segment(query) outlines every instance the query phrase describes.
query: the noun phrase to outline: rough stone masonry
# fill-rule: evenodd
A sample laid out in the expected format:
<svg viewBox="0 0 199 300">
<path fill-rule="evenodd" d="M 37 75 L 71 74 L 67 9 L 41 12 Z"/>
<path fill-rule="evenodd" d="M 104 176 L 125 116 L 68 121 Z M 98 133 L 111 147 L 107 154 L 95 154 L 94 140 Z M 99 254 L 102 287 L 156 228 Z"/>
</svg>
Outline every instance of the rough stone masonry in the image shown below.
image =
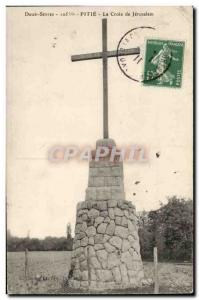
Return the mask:
<svg viewBox="0 0 199 300">
<path fill-rule="evenodd" d="M 88 187 L 86 190 L 86 200 L 78 203 L 77 208 L 75 235 L 73 246 L 70 277 L 69 280 L 69 285 L 74 288 L 94 290 L 117 289 L 140 286 L 144 277 L 143 268 L 140 252 L 139 240 L 137 226 L 137 220 L 135 208 L 130 201 L 125 200 L 123 177 L 123 163 L 118 161 L 111 162 L 107 159 L 96 161 L 90 161 L 89 166 L 89 178 Z M 97 141 L 96 147 L 101 146 L 107 146 L 111 147 L 115 146 L 115 142 L 111 139 L 103 139 Z"/>
</svg>

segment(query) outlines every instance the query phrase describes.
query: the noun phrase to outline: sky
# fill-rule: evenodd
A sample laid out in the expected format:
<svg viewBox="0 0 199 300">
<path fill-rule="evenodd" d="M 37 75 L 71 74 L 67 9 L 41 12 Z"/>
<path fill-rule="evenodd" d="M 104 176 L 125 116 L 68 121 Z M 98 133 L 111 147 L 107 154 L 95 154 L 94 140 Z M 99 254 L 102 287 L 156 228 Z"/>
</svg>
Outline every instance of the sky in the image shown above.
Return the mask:
<svg viewBox="0 0 199 300">
<path fill-rule="evenodd" d="M 88 184 L 88 162 L 75 159 L 59 164 L 51 163 L 48 159 L 48 151 L 55 145 L 74 145 L 80 148 L 87 146 L 95 147 L 96 140 L 102 138 L 102 60 L 97 60 L 71 63 L 70 56 L 76 54 L 101 51 L 101 20 L 103 12 L 110 13 L 112 8 L 67 8 L 59 7 L 31 8 L 7 8 L 7 189 L 8 227 L 13 235 L 24 236 L 30 231 L 30 237 L 61 236 L 65 235 L 67 222 L 71 222 L 73 229 L 75 224 L 76 206 L 79 201 L 84 201 L 86 188 Z M 124 14 L 119 17 L 108 15 L 108 50 L 115 50 L 121 38 L 130 29 L 141 26 L 151 26 L 157 28 L 153 31 L 139 31 L 129 46 L 135 48 L 139 44 L 144 54 L 145 40 L 149 38 L 164 39 L 185 41 L 185 50 L 183 64 L 183 76 L 181 88 L 173 88 L 144 86 L 129 79 L 121 71 L 115 58 L 110 58 L 108 63 L 109 85 L 109 132 L 119 148 L 133 144 L 142 145 L 148 150 L 149 158 L 145 163 L 124 163 L 124 179 L 126 198 L 136 206 L 137 211 L 157 209 L 161 202 L 166 203 L 166 197 L 175 195 L 192 199 L 192 91 L 192 8 L 175 7 L 171 8 L 145 7 L 128 8 L 128 12 L 152 12 L 152 16 L 124 17 L 127 8 L 117 8 L 113 10 Z M 97 11 L 97 17 L 63 16 L 67 12 L 74 12 L 79 14 L 83 11 Z M 25 16 L 25 12 L 34 13 L 54 13 L 56 16 Z M 136 72 L 142 72 L 143 64 L 142 61 Z M 135 186 L 135 181 L 141 182 Z M 161 156 L 156 156 L 157 151 Z"/>
</svg>

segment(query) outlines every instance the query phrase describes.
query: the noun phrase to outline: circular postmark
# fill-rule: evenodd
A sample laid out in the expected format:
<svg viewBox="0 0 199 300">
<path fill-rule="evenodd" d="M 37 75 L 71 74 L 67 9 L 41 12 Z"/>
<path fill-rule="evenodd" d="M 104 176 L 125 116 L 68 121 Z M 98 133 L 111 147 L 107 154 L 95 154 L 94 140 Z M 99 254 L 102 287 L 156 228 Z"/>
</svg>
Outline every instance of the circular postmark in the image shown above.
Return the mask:
<svg viewBox="0 0 199 300">
<path fill-rule="evenodd" d="M 154 27 L 146 26 L 142 26 L 140 27 L 136 27 L 128 31 L 123 35 L 119 41 L 117 48 L 117 54 L 116 56 L 118 65 L 122 73 L 127 77 L 132 80 L 136 82 L 141 82 L 145 83 L 149 81 L 155 80 L 162 76 L 168 69 L 171 63 L 172 54 L 169 48 L 165 45 L 161 52 L 157 49 L 153 49 L 152 53 L 148 57 L 144 59 L 145 51 L 147 46 L 145 36 L 152 36 L 156 29 Z M 132 49 L 133 48 L 140 48 L 140 54 L 128 55 L 121 55 L 120 51 L 122 52 L 128 49 Z M 154 71 L 146 74 L 147 64 L 152 64 L 154 67 Z"/>
</svg>

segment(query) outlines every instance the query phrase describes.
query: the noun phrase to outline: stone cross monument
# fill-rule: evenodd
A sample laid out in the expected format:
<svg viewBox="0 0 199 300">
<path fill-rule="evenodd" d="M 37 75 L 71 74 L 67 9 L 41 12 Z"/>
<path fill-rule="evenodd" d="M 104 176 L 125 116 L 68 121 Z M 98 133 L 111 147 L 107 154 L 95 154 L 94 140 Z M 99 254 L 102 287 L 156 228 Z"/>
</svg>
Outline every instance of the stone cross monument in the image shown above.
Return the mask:
<svg viewBox="0 0 199 300">
<path fill-rule="evenodd" d="M 123 176 L 123 163 L 117 160 L 111 161 L 108 156 L 97 161 L 93 160 L 89 161 L 89 172 L 88 187 L 86 191 L 85 201 L 78 203 L 76 217 L 75 236 L 73 246 L 71 266 L 69 281 L 70 287 L 90 290 L 105 290 L 141 286 L 143 277 L 143 267 L 140 252 L 136 213 L 135 208 L 131 202 L 125 200 Z M 120 51 L 107 51 L 107 19 L 102 19 L 102 37 L 103 51 L 95 53 L 72 56 L 72 61 L 76 61 L 102 58 L 103 64 L 103 139 L 96 141 L 96 148 L 106 146 L 110 149 L 116 146 L 114 140 L 108 138 L 108 85 L 107 58 L 119 55 L 130 55 L 139 53 L 139 48 Z"/>
</svg>

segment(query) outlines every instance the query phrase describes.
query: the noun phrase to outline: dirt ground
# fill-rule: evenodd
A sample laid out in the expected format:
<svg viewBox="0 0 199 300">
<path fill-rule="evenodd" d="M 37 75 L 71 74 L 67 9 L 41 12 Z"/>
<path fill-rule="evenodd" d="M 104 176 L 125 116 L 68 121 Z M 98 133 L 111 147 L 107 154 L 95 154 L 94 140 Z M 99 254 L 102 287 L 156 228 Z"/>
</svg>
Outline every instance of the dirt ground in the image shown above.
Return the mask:
<svg viewBox="0 0 199 300">
<path fill-rule="evenodd" d="M 7 293 L 12 294 L 82 294 L 82 291 L 71 289 L 67 287 L 66 282 L 70 266 L 71 252 L 63 251 L 44 252 L 41 251 L 37 252 L 29 252 L 28 267 L 28 274 L 26 279 L 25 276 L 25 252 L 8 252 L 7 257 Z M 193 290 L 193 269 L 192 264 L 184 263 L 158 263 L 159 283 L 159 293 L 164 294 L 190 294 Z M 151 285 L 147 285 L 135 290 L 136 289 L 131 289 L 108 291 L 104 292 L 104 294 L 154 294 L 153 273 L 153 262 L 143 262 L 146 281 L 151 281 Z M 86 292 L 83 294 L 92 294 L 95 292 Z"/>
</svg>

